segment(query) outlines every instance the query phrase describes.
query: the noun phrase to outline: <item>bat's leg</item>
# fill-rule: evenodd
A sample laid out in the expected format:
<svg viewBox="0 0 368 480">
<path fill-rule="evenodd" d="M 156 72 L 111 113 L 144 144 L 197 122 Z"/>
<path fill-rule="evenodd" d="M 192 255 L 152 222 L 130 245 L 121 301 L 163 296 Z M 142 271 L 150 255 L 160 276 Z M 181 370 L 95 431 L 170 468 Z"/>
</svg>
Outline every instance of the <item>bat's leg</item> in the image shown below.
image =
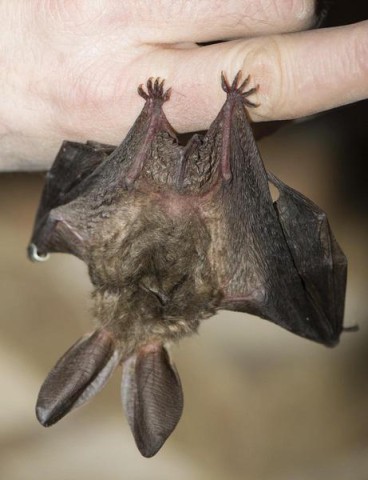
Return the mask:
<svg viewBox="0 0 368 480">
<path fill-rule="evenodd" d="M 208 191 L 208 184 L 216 187 L 230 182 L 234 176 L 236 168 L 244 169 L 251 160 L 254 164 L 258 152 L 250 125 L 245 107 L 256 107 L 257 105 L 249 100 L 249 96 L 257 91 L 258 86 L 243 91 L 249 82 L 250 76 L 239 85 L 240 75 L 240 71 L 230 85 L 222 72 L 221 79 L 222 87 L 228 96 L 221 110 L 204 137 L 200 150 L 200 157 L 206 159 L 211 168 L 210 177 L 203 189 Z M 264 167 L 259 159 L 260 168 L 257 165 L 257 169 Z M 238 148 L 239 142 L 243 143 Z"/>
<path fill-rule="evenodd" d="M 224 125 L 223 126 L 223 136 L 221 160 L 221 173 L 222 177 L 225 181 L 229 181 L 232 176 L 230 161 L 230 148 L 231 130 L 233 123 L 233 119 L 234 103 L 232 99 L 241 97 L 243 106 L 253 107 L 257 107 L 258 105 L 245 98 L 257 91 L 259 87 L 258 85 L 246 91 L 243 91 L 246 86 L 249 83 L 250 77 L 249 75 L 239 86 L 239 82 L 241 75 L 241 71 L 239 71 L 235 77 L 231 85 L 230 85 L 222 71 L 221 77 L 222 87 L 227 94 L 227 100 L 223 108 Z"/>
<path fill-rule="evenodd" d="M 140 96 L 146 100 L 145 106 L 140 116 L 137 120 L 130 133 L 131 138 L 134 136 L 134 131 L 138 128 L 142 129 L 142 123 L 144 123 L 143 127 L 145 131 L 143 140 L 139 148 L 134 155 L 134 159 L 124 177 L 124 185 L 129 188 L 138 177 L 143 167 L 145 161 L 149 155 L 152 143 L 157 134 L 161 132 L 167 132 L 172 138 L 176 138 L 176 134 L 167 120 L 163 112 L 162 107 L 163 103 L 169 100 L 171 89 L 164 91 L 164 80 L 150 78 L 147 82 L 146 92 L 141 84 L 138 88 L 138 92 Z"/>
<path fill-rule="evenodd" d="M 69 349 L 59 360 L 47 377 L 40 390 L 36 407 L 36 414 L 38 419 L 43 426 L 53 425 L 73 409 L 82 405 L 102 389 L 118 364 L 120 356 L 110 333 L 104 329 L 99 329 L 92 334 L 82 338 Z"/>
<path fill-rule="evenodd" d="M 175 368 L 171 362 L 167 350 L 160 344 L 149 344 L 141 348 L 139 352 L 124 362 L 122 386 L 122 398 L 124 409 L 138 448 L 144 457 L 153 457 L 162 446 L 177 424 L 181 416 L 183 407 L 183 395 L 180 380 Z"/>
</svg>

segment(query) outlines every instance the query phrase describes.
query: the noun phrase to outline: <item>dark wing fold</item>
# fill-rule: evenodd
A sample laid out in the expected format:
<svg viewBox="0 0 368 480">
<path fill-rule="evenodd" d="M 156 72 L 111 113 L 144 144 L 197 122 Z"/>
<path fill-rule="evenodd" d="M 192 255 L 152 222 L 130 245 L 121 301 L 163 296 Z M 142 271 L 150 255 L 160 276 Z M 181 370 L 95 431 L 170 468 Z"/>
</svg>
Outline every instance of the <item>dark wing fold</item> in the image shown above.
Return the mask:
<svg viewBox="0 0 368 480">
<path fill-rule="evenodd" d="M 39 207 L 36 216 L 34 227 L 30 244 L 28 248 L 28 253 L 31 260 L 42 260 L 48 252 L 56 252 L 71 253 L 83 258 L 82 252 L 83 242 L 76 228 L 59 212 L 53 215 L 52 211 L 75 200 L 87 187 L 88 180 L 96 169 L 107 157 L 113 151 L 114 147 L 94 142 L 81 143 L 64 141 L 49 172 L 46 177 L 46 182 L 42 194 Z"/>
<path fill-rule="evenodd" d="M 70 202 L 79 196 L 81 192 L 80 184 L 106 159 L 109 154 L 113 151 L 114 147 L 94 142 L 88 142 L 85 144 L 74 142 L 64 141 L 59 151 L 51 168 L 47 174 L 45 184 L 35 222 L 36 226 L 39 221 L 49 212 L 55 208 Z"/>
<path fill-rule="evenodd" d="M 43 426 L 53 425 L 73 409 L 84 404 L 103 388 L 119 361 L 119 354 L 115 347 L 114 342 L 109 332 L 101 328 L 92 334 L 82 338 L 69 349 L 59 360 L 47 377 L 40 390 L 36 406 L 36 414 L 38 419 Z"/>
<path fill-rule="evenodd" d="M 326 214 L 320 208 L 307 198 L 285 184 L 269 172 L 267 177 L 279 190 L 280 195 L 275 205 L 285 238 L 291 253 L 295 266 L 302 280 L 310 301 L 319 307 L 327 320 L 331 338 L 338 338 L 342 330 L 343 324 L 344 307 L 347 273 L 347 260 L 336 240 L 329 225 Z"/>
<path fill-rule="evenodd" d="M 175 368 L 170 361 L 168 353 L 164 347 L 159 345 L 148 345 L 140 350 L 138 354 L 131 357 L 124 363 L 122 387 L 122 398 L 124 409 L 138 448 L 143 456 L 148 457 L 155 455 L 175 428 L 181 416 L 183 407 L 183 395 L 180 380 Z"/>
</svg>

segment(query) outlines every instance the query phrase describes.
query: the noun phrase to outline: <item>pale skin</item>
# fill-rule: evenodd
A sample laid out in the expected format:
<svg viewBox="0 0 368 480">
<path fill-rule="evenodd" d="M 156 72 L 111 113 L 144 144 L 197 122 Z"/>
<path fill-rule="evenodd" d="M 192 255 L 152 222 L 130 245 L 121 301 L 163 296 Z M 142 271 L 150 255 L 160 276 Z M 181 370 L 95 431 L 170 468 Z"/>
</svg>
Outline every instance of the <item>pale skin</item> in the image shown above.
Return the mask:
<svg viewBox="0 0 368 480">
<path fill-rule="evenodd" d="M 368 98 L 368 21 L 338 28 L 309 30 L 316 21 L 314 0 L 236 0 L 228 1 L 206 0 L 138 0 L 32 0 L 0 0 L 0 82 L 1 88 L 0 111 L 0 170 L 40 170 L 49 168 L 63 139 L 82 141 L 89 139 L 118 145 L 134 121 L 143 105 L 142 98 L 137 95 L 137 86 L 152 76 L 166 78 L 166 85 L 172 87 L 171 99 L 164 106 L 169 121 L 178 132 L 206 129 L 214 118 L 225 98 L 219 81 L 222 69 L 231 80 L 239 70 L 251 75 L 250 86 L 261 85 L 251 100 L 260 105 L 249 112 L 253 121 L 260 121 L 296 118 Z M 197 42 L 225 41 L 200 48 Z"/>
</svg>

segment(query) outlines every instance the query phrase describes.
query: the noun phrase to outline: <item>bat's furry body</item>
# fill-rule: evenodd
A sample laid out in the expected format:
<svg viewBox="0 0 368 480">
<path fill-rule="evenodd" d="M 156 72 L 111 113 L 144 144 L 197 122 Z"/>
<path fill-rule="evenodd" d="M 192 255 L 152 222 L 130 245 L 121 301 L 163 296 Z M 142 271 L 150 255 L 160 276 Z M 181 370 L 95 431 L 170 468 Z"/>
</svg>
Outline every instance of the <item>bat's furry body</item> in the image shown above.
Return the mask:
<svg viewBox="0 0 368 480">
<path fill-rule="evenodd" d="M 29 251 L 32 259 L 41 260 L 50 252 L 72 253 L 87 263 L 94 290 L 94 314 L 100 325 L 94 333 L 83 338 L 66 353 L 50 373 L 41 389 L 37 405 L 37 416 L 43 425 L 53 424 L 74 407 L 79 406 L 100 390 L 120 361 L 124 366 L 122 393 L 124 407 L 137 444 L 143 456 L 151 456 L 157 452 L 180 419 L 183 400 L 179 377 L 167 354 L 164 344 L 195 332 L 201 320 L 212 315 L 220 308 L 248 312 L 270 320 L 299 335 L 331 346 L 337 343 L 342 329 L 346 276 L 346 259 L 331 233 L 325 214 L 309 200 L 264 170 L 247 117 L 246 107 L 255 106 L 247 99 L 256 89 L 244 91 L 248 78 L 239 86 L 239 74 L 231 85 L 222 77 L 222 86 L 228 96 L 224 106 L 204 137 L 195 135 L 185 147 L 178 145 L 175 135 L 162 110 L 163 103 L 168 100 L 170 91 L 164 92 L 163 82 L 148 80 L 147 92 L 140 86 L 139 93 L 146 101 L 144 108 L 125 140 L 117 148 L 90 142 L 85 145 L 69 142 L 64 143 L 49 174 L 39 208 Z M 271 198 L 268 181 L 277 186 L 280 196 L 274 204 Z"/>
</svg>

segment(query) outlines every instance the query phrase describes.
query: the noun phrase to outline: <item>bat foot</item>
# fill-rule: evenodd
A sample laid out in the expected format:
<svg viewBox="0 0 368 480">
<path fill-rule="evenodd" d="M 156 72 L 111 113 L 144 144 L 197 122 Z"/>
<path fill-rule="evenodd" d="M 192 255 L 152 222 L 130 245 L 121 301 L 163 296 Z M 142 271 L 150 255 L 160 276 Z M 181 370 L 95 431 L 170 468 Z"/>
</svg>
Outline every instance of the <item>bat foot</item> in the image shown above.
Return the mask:
<svg viewBox="0 0 368 480">
<path fill-rule="evenodd" d="M 221 72 L 221 81 L 222 89 L 226 92 L 228 96 L 231 95 L 240 95 L 242 98 L 244 104 L 249 107 L 258 107 L 259 105 L 247 99 L 247 97 L 257 92 L 259 88 L 259 85 L 244 91 L 245 88 L 248 84 L 250 80 L 250 76 L 249 74 L 241 84 L 240 81 L 242 73 L 243 72 L 239 71 L 234 78 L 233 82 L 230 84 L 225 76 L 224 72 Z"/>
<path fill-rule="evenodd" d="M 142 83 L 138 88 L 138 94 L 147 101 L 148 100 L 160 100 L 165 103 L 170 97 L 171 91 L 170 87 L 168 90 L 164 91 L 164 84 L 165 80 L 161 80 L 160 78 L 153 79 L 153 77 L 148 79 L 146 86 L 146 90 L 144 89 Z"/>
</svg>

